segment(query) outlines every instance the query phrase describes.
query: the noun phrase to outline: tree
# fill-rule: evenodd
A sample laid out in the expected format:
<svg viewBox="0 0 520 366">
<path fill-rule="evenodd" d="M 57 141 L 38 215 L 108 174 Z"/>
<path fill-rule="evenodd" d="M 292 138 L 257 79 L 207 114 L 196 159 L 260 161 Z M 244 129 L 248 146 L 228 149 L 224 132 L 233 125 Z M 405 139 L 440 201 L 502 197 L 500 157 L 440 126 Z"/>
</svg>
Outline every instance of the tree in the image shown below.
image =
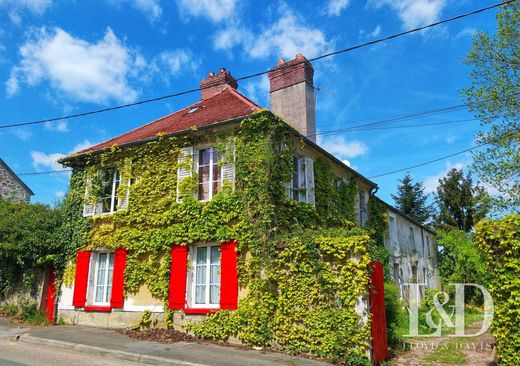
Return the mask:
<svg viewBox="0 0 520 366">
<path fill-rule="evenodd" d="M 483 187 L 473 184 L 472 178 L 469 172 L 465 175 L 461 169 L 452 168 L 444 178 L 439 179 L 439 183 L 435 199 L 438 207 L 438 212 L 436 216 L 437 225 L 452 227 L 469 233 L 474 225 L 483 218 L 488 213 L 490 206 L 490 197 Z"/>
<path fill-rule="evenodd" d="M 502 7 L 497 15 L 498 29 L 496 36 L 481 32 L 476 35 L 473 40 L 473 47 L 466 60 L 466 64 L 472 67 L 470 78 L 472 84 L 461 92 L 470 108 L 481 121 L 482 130 L 476 135 L 477 144 L 487 144 L 484 149 L 473 154 L 473 168 L 482 181 L 495 187 L 501 194 L 493 200 L 498 204 L 498 208 L 515 211 L 520 205 L 520 71 L 520 2 L 516 1 Z"/>
<path fill-rule="evenodd" d="M 437 234 L 439 249 L 439 273 L 444 286 L 450 283 L 475 283 L 486 287 L 490 281 L 490 275 L 483 254 L 479 249 L 474 241 L 474 235 L 460 230 L 438 230 Z M 465 290 L 465 299 L 475 303 L 481 304 L 483 299 L 480 291 L 473 287 L 467 287 Z M 454 289 L 450 287 L 446 288 L 450 290 Z"/>
<path fill-rule="evenodd" d="M 53 265 L 63 255 L 58 238 L 58 232 L 62 222 L 60 212 L 45 205 L 13 202 L 0 199 L 0 297 L 9 293 L 20 280 L 29 291 L 34 290 L 33 272 L 34 268 L 41 268 L 47 265 Z"/>
<path fill-rule="evenodd" d="M 397 187 L 397 195 L 391 195 L 398 209 L 405 214 L 415 219 L 423 224 L 430 220 L 432 212 L 431 207 L 427 204 L 428 194 L 423 193 L 425 189 L 422 182 L 414 182 L 409 172 L 399 181 L 400 183 Z"/>
</svg>

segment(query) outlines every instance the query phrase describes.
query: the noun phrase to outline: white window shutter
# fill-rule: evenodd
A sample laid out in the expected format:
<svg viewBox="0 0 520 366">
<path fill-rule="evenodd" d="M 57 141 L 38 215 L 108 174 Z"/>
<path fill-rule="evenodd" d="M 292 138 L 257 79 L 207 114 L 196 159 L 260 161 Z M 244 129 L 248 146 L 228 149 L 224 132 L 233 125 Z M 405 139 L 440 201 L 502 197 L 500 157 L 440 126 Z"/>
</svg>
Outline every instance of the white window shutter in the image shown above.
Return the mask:
<svg viewBox="0 0 520 366">
<path fill-rule="evenodd" d="M 310 204 L 315 205 L 315 191 L 314 176 L 313 163 L 313 159 L 305 156 L 304 160 L 305 182 L 305 201 Z"/>
<path fill-rule="evenodd" d="M 192 169 L 190 169 L 182 165 L 187 162 L 193 162 L 193 153 L 194 151 L 192 146 L 182 147 L 179 152 L 178 157 L 178 162 L 179 166 L 177 170 L 177 202 L 182 202 L 183 198 L 180 194 L 179 187 L 180 182 L 182 182 L 185 178 L 190 177 L 192 173 Z"/>
<path fill-rule="evenodd" d="M 122 185 L 126 185 L 126 190 L 125 194 L 123 198 L 119 204 L 118 210 L 122 210 L 127 209 L 129 201 L 130 185 L 130 180 L 128 176 L 127 178 L 123 178 L 121 183 Z"/>
<path fill-rule="evenodd" d="M 89 201 L 89 190 L 92 186 L 91 178 L 87 178 L 87 180 L 85 190 L 85 200 L 83 208 L 83 216 L 86 217 L 90 217 L 95 215 L 96 208 L 96 204 L 91 204 Z"/>
<path fill-rule="evenodd" d="M 222 165 L 222 180 L 231 183 L 234 190 L 235 184 L 235 147 L 233 143 L 232 142 L 228 148 L 232 151 L 226 152 L 226 156 L 224 156 L 224 161 Z M 232 154 L 232 158 L 230 162 L 228 159 L 229 159 L 229 154 Z"/>
</svg>

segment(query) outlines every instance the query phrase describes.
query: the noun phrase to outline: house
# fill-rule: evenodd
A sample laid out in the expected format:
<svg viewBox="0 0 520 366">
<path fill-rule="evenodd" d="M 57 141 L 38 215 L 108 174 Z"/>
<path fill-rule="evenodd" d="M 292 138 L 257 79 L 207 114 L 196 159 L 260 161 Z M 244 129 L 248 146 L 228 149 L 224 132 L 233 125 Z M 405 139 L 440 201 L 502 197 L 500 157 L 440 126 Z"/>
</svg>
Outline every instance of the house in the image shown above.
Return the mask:
<svg viewBox="0 0 520 366">
<path fill-rule="evenodd" d="M 12 199 L 16 201 L 25 202 L 29 202 L 30 198 L 34 194 L 31 190 L 10 168 L 0 157 L 0 199 Z"/>
<path fill-rule="evenodd" d="M 408 284 L 413 283 L 420 284 L 418 295 L 422 298 L 424 295 L 425 288 L 434 289 L 440 289 L 440 279 L 437 266 L 437 242 L 435 232 L 431 229 L 415 220 L 392 206 L 381 200 L 382 203 L 386 206 L 389 226 L 388 234 L 385 239 L 385 247 L 388 251 L 390 256 L 389 260 L 392 271 L 392 276 L 397 286 L 399 286 L 401 297 L 409 301 L 411 292 L 409 288 Z"/>
<path fill-rule="evenodd" d="M 176 328 L 202 321 L 194 333 L 216 338 L 210 329 L 219 329 L 219 338 L 237 335 L 244 343 L 260 345 L 276 344 L 322 355 L 341 346 L 364 350 L 369 332 L 367 293 L 369 277 L 370 246 L 376 245 L 361 227 L 370 228 L 376 217 L 383 217 L 388 208 L 373 196 L 377 185 L 351 168 L 316 144 L 315 101 L 312 65 L 299 53 L 293 61 L 281 61 L 269 72 L 271 109 L 263 109 L 237 91 L 238 83 L 226 69 L 211 73 L 201 82 L 201 98 L 196 103 L 109 140 L 64 158 L 59 162 L 73 169 L 69 207 L 76 207 L 69 215 L 78 232 L 71 243 L 78 256 L 65 270 L 59 303 L 59 315 L 71 323 L 116 327 L 127 326 L 138 321 L 146 309 Z M 303 331 L 308 343 L 298 341 Z M 205 321 L 217 322 L 205 329 Z M 343 323 L 342 330 L 336 330 L 338 321 Z M 235 326 L 221 326 L 224 320 Z M 334 339 L 323 336 L 334 333 Z"/>
</svg>

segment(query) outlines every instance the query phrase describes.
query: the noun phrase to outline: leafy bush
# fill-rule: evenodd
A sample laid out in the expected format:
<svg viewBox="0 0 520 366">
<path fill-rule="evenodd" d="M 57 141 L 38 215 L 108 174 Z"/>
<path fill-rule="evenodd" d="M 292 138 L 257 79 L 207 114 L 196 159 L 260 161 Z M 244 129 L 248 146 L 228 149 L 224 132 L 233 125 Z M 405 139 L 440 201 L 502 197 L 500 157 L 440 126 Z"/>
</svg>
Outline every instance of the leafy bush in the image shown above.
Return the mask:
<svg viewBox="0 0 520 366">
<path fill-rule="evenodd" d="M 0 312 L 4 315 L 31 325 L 39 325 L 48 324 L 46 314 L 40 311 L 38 307 L 37 303 L 27 298 L 21 300 L 17 303 L 4 303 L 0 309 Z"/>
<path fill-rule="evenodd" d="M 489 289 L 494 301 L 494 319 L 491 331 L 496 338 L 498 355 L 504 365 L 517 365 L 520 358 L 520 311 L 520 283 L 519 279 L 520 259 L 520 214 L 513 214 L 496 221 L 484 220 L 476 225 L 476 243 L 484 252 L 489 271 L 493 277 Z"/>
<path fill-rule="evenodd" d="M 391 348 L 395 348 L 403 342 L 403 335 L 407 331 L 402 331 L 402 328 L 408 324 L 407 321 L 406 311 L 404 308 L 401 300 L 398 286 L 393 282 L 385 282 L 384 287 L 385 304 L 387 328 L 387 335 L 388 343 Z"/>
</svg>

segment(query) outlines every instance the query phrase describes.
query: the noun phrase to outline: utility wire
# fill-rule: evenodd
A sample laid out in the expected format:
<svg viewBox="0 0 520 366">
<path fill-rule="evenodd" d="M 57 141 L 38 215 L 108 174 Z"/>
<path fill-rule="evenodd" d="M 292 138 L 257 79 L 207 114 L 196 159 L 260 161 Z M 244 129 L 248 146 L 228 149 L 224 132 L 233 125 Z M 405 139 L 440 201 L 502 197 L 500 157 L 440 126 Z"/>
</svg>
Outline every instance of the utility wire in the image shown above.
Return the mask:
<svg viewBox="0 0 520 366">
<path fill-rule="evenodd" d="M 368 177 L 370 179 L 376 178 L 401 172 L 405 171 L 430 164 L 436 162 L 455 156 L 471 151 L 484 146 L 489 144 L 488 143 L 484 143 L 471 148 L 470 148 L 448 155 L 432 160 L 411 166 L 404 168 L 384 173 Z"/>
<path fill-rule="evenodd" d="M 515 2 L 517 0 L 509 0 L 498 3 L 469 12 L 445 19 L 426 25 L 364 43 L 338 50 L 305 60 L 285 65 L 278 65 L 276 70 L 281 70 L 285 68 L 294 67 L 300 64 L 307 62 L 317 61 L 326 58 L 355 50 L 391 40 L 400 37 L 427 29 L 443 24 L 477 14 Z M 197 92 L 207 88 L 212 87 L 219 84 L 215 84 L 210 86 L 204 87 L 194 88 L 179 92 L 139 101 L 80 113 L 72 114 L 64 116 L 10 124 L 0 125 L 0 129 L 40 124 L 45 123 L 54 122 L 66 119 L 70 119 L 102 113 L 150 103 Z M 267 74 L 270 71 L 268 70 L 237 78 L 236 81 L 245 80 Z"/>
</svg>

